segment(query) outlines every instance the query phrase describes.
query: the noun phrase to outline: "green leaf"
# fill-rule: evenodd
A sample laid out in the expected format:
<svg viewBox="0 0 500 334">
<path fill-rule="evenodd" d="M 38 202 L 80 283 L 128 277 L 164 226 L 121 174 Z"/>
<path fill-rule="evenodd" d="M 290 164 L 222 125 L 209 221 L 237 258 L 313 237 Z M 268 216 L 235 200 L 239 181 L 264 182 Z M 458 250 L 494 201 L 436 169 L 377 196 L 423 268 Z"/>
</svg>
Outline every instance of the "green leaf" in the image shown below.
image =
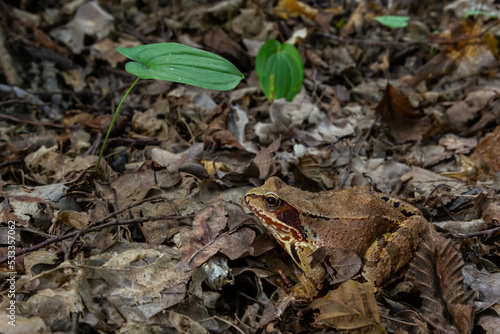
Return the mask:
<svg viewBox="0 0 500 334">
<path fill-rule="evenodd" d="M 229 90 L 235 88 L 244 77 L 233 64 L 223 58 L 212 53 L 175 43 L 159 43 L 126 48 L 120 47 L 116 50 L 126 57 L 134 61 L 126 64 L 126 71 L 143 79 L 151 79 L 164 80 L 182 83 L 204 88 L 218 90 Z"/>
<path fill-rule="evenodd" d="M 287 101 L 291 101 L 301 88 L 304 76 L 304 69 L 300 55 L 296 48 L 292 45 L 287 43 L 281 44 L 275 40 L 269 40 L 263 44 L 258 53 L 256 60 L 256 70 L 262 90 L 270 102 L 283 97 L 285 97 Z"/>
<path fill-rule="evenodd" d="M 470 11 L 468 12 L 467 12 L 464 18 L 466 19 L 470 16 L 478 15 L 482 15 L 487 16 L 493 18 L 497 18 L 497 15 L 493 14 L 494 13 L 489 13 L 482 11 Z"/>
<path fill-rule="evenodd" d="M 381 24 L 387 26 L 391 28 L 404 28 L 408 26 L 409 17 L 405 16 L 378 16 L 380 17 L 375 17 L 375 20 Z"/>
</svg>

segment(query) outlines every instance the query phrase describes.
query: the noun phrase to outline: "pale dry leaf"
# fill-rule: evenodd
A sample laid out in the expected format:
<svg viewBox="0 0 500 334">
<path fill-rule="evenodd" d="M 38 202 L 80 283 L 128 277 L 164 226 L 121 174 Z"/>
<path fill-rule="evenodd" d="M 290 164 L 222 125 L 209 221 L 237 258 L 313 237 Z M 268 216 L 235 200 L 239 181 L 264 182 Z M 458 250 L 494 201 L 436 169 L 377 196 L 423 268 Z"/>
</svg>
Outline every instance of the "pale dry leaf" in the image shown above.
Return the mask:
<svg viewBox="0 0 500 334">
<path fill-rule="evenodd" d="M 441 52 L 420 68 L 410 84 L 414 87 L 421 81 L 433 78 L 440 78 L 447 75 L 444 80 L 451 82 L 459 78 L 480 74 L 486 68 L 495 66 L 497 61 L 493 53 L 483 37 L 485 28 L 479 19 L 470 16 L 466 19 L 461 21 L 450 29 L 441 32 L 439 36 L 434 37 L 435 40 L 441 42 L 443 46 Z"/>
<path fill-rule="evenodd" d="M 199 323 L 195 321 L 189 317 L 185 315 L 171 311 L 166 312 L 166 316 L 170 323 L 176 328 L 179 333 L 205 334 L 211 333 L 206 329 Z"/>
<path fill-rule="evenodd" d="M 467 191 L 468 189 L 466 185 L 463 181 L 450 177 L 446 177 L 428 170 L 418 167 L 412 166 L 410 170 L 401 177 L 401 182 L 408 182 L 407 187 L 413 189 L 417 190 L 421 196 L 426 197 L 435 191 L 440 185 L 444 184 L 452 188 L 454 193 L 462 193 Z"/>
<path fill-rule="evenodd" d="M 78 210 L 79 207 L 74 198 L 67 196 L 68 186 L 60 183 L 50 185 L 34 187 L 4 186 L 0 194 L 3 200 L 0 204 L 5 209 L 0 211 L 0 217 L 2 221 L 6 222 L 10 220 L 16 221 L 16 224 L 20 226 L 27 226 L 31 220 L 33 224 L 42 226 L 49 223 L 50 219 L 49 213 L 45 210 L 41 210 L 40 207 L 49 206 L 53 209 L 68 210 Z"/>
<path fill-rule="evenodd" d="M 332 326 L 339 329 L 354 331 L 361 331 L 365 333 L 387 333 L 380 325 L 381 321 L 377 304 L 375 297 L 375 289 L 372 282 L 360 283 L 353 280 L 348 280 L 342 284 L 337 289 L 328 292 L 326 296 L 315 300 L 311 303 L 310 307 L 319 311 L 315 316 L 314 326 Z"/>
<path fill-rule="evenodd" d="M 278 16 L 283 19 L 287 19 L 291 17 L 296 17 L 300 15 L 304 15 L 310 19 L 314 19 L 318 12 L 318 10 L 310 6 L 303 2 L 295 0 L 280 0 L 277 5 L 273 10 L 274 14 Z"/>
<path fill-rule="evenodd" d="M 56 222 L 60 222 L 66 225 L 77 229 L 80 230 L 84 228 L 88 225 L 89 221 L 87 216 L 85 213 L 73 211 L 63 211 L 58 214 L 55 219 Z"/>
<path fill-rule="evenodd" d="M 478 270 L 475 265 L 469 264 L 465 266 L 463 271 L 466 283 L 477 293 L 477 299 L 475 302 L 478 310 L 482 310 L 499 303 L 500 299 L 500 273 L 491 273 L 484 269 Z"/>
<path fill-rule="evenodd" d="M 480 314 L 477 321 L 477 326 L 479 326 L 483 328 L 485 334 L 497 334 L 500 328 L 500 315 L 491 313 L 486 313 L 488 314 Z"/>
<path fill-rule="evenodd" d="M 36 316 L 28 318 L 19 316 L 15 320 L 15 331 L 16 332 L 12 331 L 13 327 L 8 320 L 0 322 L 0 333 L 12 334 L 30 334 L 34 333 L 41 334 L 48 334 L 53 333 L 50 329 L 45 323 L 41 317 Z M 0 312 L 0 316 L 3 319 L 9 319 L 10 315 L 2 310 Z"/>
<path fill-rule="evenodd" d="M 54 29 L 50 32 L 50 35 L 70 47 L 75 54 L 79 54 L 84 48 L 84 43 L 85 35 L 96 36 L 99 40 L 109 34 L 113 28 L 114 17 L 100 7 L 97 2 L 88 2 L 79 7 L 73 19 L 69 23 L 64 26 L 58 27 Z"/>
</svg>

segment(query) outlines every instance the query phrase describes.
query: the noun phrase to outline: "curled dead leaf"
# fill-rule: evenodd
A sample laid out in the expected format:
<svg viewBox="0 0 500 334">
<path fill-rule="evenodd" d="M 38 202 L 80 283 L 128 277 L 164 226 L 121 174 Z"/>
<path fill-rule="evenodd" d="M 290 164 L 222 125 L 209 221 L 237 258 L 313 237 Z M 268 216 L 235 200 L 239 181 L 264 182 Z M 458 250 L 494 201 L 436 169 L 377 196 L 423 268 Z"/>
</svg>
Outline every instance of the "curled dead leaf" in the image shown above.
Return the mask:
<svg viewBox="0 0 500 334">
<path fill-rule="evenodd" d="M 495 55 L 492 51 L 492 47 L 495 43 L 489 35 L 482 34 L 485 28 L 480 19 L 470 16 L 465 20 L 463 20 L 451 29 L 444 31 L 434 39 L 443 45 L 441 52 L 420 68 L 411 83 L 411 86 L 415 86 L 421 81 L 434 78 L 440 78 L 448 74 L 452 73 L 457 76 L 464 77 L 481 73 L 485 67 L 495 66 L 496 60 Z"/>
<path fill-rule="evenodd" d="M 318 10 L 300 1 L 294 0 L 280 0 L 277 5 L 274 9 L 274 14 L 278 16 L 283 19 L 287 19 L 291 17 L 296 17 L 300 15 L 304 15 L 310 19 L 314 19 L 318 12 Z"/>
<path fill-rule="evenodd" d="M 353 280 L 348 280 L 342 284 L 339 288 L 329 292 L 326 296 L 315 300 L 311 303 L 310 307 L 319 311 L 316 315 L 314 325 L 320 327 L 330 326 L 342 330 L 359 331 L 365 333 L 387 333 L 380 324 L 381 323 L 380 316 L 375 296 L 375 288 L 372 282 L 360 283 Z"/>
<path fill-rule="evenodd" d="M 328 280 L 331 285 L 344 282 L 351 278 L 359 272 L 362 266 L 362 260 L 356 251 L 342 248 L 320 248 L 312 254 L 311 267 L 313 268 L 317 265 L 321 265 L 320 262 L 324 264 L 328 274 Z"/>
<path fill-rule="evenodd" d="M 473 323 L 474 312 L 470 294 L 465 285 L 462 270 L 464 263 L 461 254 L 450 239 L 446 239 L 433 229 L 431 229 L 429 236 L 421 246 L 409 268 L 406 279 L 412 282 L 416 290 L 419 291 L 422 299 L 421 316 L 427 323 L 440 332 L 455 332 L 454 328 L 458 329 L 458 333 L 470 333 Z"/>
<path fill-rule="evenodd" d="M 475 161 L 479 170 L 482 175 L 494 175 L 500 171 L 500 126 L 497 126 L 492 133 L 488 134 L 479 144 L 476 148 L 471 158 L 471 159 Z"/>
<path fill-rule="evenodd" d="M 420 111 L 412 106 L 407 95 L 398 91 L 395 87 L 388 83 L 383 96 L 376 108 L 376 112 L 381 118 L 383 122 L 389 125 L 391 134 L 398 143 L 401 143 L 409 141 L 420 141 L 425 133 L 430 129 L 431 123 L 429 118 L 421 113 Z"/>
<path fill-rule="evenodd" d="M 77 229 L 80 230 L 84 228 L 88 225 L 89 221 L 88 218 L 85 213 L 73 211 L 64 211 L 59 213 L 55 219 L 55 222 L 60 222 L 66 225 Z"/>
</svg>

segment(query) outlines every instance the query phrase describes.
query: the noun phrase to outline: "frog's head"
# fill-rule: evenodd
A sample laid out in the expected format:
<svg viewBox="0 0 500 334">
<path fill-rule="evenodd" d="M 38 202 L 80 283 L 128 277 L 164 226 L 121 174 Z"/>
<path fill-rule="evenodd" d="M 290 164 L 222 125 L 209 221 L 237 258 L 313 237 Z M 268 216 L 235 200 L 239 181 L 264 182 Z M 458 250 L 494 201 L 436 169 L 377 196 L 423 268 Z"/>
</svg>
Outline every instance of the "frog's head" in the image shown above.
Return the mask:
<svg viewBox="0 0 500 334">
<path fill-rule="evenodd" d="M 303 196 L 304 192 L 287 185 L 277 177 L 271 177 L 262 186 L 250 190 L 245 197 L 245 202 L 255 215 L 257 215 L 263 224 L 280 244 L 290 255 L 302 270 L 306 270 L 307 265 L 303 258 L 304 249 L 312 249 L 305 234 L 300 217 L 301 213 L 300 208 L 295 205 L 297 197 Z"/>
</svg>

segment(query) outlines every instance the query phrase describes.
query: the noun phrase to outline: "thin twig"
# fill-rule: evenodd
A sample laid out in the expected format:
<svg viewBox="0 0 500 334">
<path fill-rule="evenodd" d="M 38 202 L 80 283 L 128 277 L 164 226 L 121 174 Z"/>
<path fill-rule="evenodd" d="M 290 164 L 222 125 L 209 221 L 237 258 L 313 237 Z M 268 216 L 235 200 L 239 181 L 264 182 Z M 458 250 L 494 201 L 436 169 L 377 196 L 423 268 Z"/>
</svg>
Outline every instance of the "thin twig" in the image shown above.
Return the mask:
<svg viewBox="0 0 500 334">
<path fill-rule="evenodd" d="M 55 128 L 68 129 L 74 129 L 77 127 L 75 126 L 68 126 L 57 124 L 42 122 L 35 121 L 18 118 L 10 115 L 5 114 L 1 113 L 3 114 L 0 114 L 0 118 L 2 118 L 16 122 L 21 123 L 29 124 L 38 126 L 42 126 Z"/>
<path fill-rule="evenodd" d="M 156 201 L 162 199 L 166 199 L 161 195 L 143 199 L 139 201 L 133 203 L 129 205 L 122 209 L 113 212 L 109 214 L 105 217 L 97 220 L 88 225 L 82 230 L 76 231 L 78 233 L 74 237 L 70 245 L 69 249 L 71 250 L 76 241 L 84 234 L 89 231 L 93 227 L 104 223 L 106 220 L 117 217 L 118 215 L 146 202 L 150 202 L 152 203 Z"/>
<path fill-rule="evenodd" d="M 192 218 L 192 216 L 181 216 L 157 215 L 159 216 L 142 217 L 121 221 L 114 219 L 107 223 L 97 226 L 95 226 L 87 230 L 87 232 L 95 232 L 103 229 L 110 226 L 115 226 L 131 224 L 138 224 L 150 221 L 167 220 L 178 220 L 188 218 Z M 53 243 L 62 241 L 73 237 L 79 234 L 81 231 L 76 231 L 69 233 L 62 236 L 52 238 L 30 247 L 26 248 L 20 250 L 15 253 L 15 257 L 38 250 Z M 0 258 L 0 265 L 8 260 L 8 257 Z"/>
</svg>

